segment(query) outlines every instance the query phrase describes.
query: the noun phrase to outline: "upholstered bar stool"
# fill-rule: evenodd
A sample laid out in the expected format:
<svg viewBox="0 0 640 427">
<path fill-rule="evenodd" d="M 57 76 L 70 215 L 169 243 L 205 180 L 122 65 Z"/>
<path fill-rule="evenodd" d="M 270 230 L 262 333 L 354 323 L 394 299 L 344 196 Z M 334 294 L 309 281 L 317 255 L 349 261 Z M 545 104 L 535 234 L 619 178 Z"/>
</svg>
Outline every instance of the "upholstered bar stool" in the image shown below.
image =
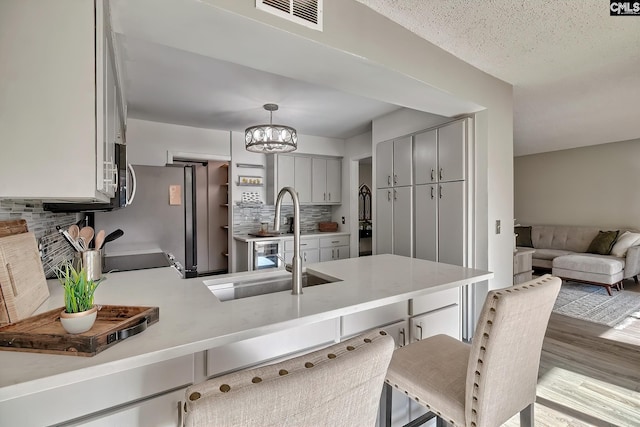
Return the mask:
<svg viewBox="0 0 640 427">
<path fill-rule="evenodd" d="M 189 427 L 208 426 L 371 426 L 375 424 L 386 371 L 393 352 L 394 340 L 383 331 L 375 330 L 321 350 L 275 364 L 225 375 L 187 388 L 184 409 L 184 425 Z"/>
<path fill-rule="evenodd" d="M 430 411 L 407 425 L 419 425 L 434 417 L 438 417 L 438 425 L 444 425 L 443 421 L 455 426 L 478 427 L 498 427 L 519 412 L 521 426 L 534 426 L 533 405 L 535 401 L 538 370 L 543 341 L 549 318 L 561 284 L 561 279 L 546 275 L 541 278 L 503 289 L 489 292 L 485 301 L 471 345 L 467 344 L 445 335 L 438 335 L 410 344 L 395 351 L 387 373 L 385 391 L 386 408 L 385 425 L 390 426 L 390 387 L 397 388 Z"/>
</svg>

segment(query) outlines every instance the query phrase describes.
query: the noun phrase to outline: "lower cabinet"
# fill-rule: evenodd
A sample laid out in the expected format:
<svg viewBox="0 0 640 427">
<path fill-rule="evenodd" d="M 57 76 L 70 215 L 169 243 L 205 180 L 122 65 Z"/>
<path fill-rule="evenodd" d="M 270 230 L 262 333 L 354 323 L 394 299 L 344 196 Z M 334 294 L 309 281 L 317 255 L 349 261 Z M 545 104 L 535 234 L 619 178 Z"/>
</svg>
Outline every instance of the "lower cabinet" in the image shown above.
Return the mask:
<svg viewBox="0 0 640 427">
<path fill-rule="evenodd" d="M 171 397 L 163 397 L 178 390 L 182 390 L 194 382 L 195 365 L 194 354 L 98 377 L 20 397 L 0 403 L 1 425 L 32 426 L 57 425 L 82 425 L 90 419 L 98 425 L 123 425 L 142 426 L 177 425 L 177 401 L 172 401 L 179 393 Z M 157 418 L 150 422 L 137 419 L 133 422 L 116 423 L 102 422 L 103 418 L 116 415 L 116 411 L 127 410 L 129 415 L 123 415 L 124 419 L 133 420 L 138 414 L 147 413 L 147 409 L 135 409 L 145 407 L 162 408 L 162 413 L 158 412 Z M 164 403 L 169 404 L 169 409 L 164 409 Z"/>
<path fill-rule="evenodd" d="M 312 348 L 333 343 L 336 339 L 336 332 L 339 326 L 339 319 L 331 319 L 316 323 L 297 327 L 217 347 L 207 350 L 206 363 L 206 373 L 208 377 L 217 376 L 229 372 L 250 367 L 288 355 L 292 356 L 296 353 Z"/>
<path fill-rule="evenodd" d="M 350 240 L 349 235 L 343 235 L 341 236 L 334 236 L 321 238 L 319 239 L 320 253 L 320 262 L 350 258 L 350 253 L 349 246 Z"/>
<path fill-rule="evenodd" d="M 64 425 L 65 426 L 102 427 L 124 426 L 151 427 L 172 427 L 181 426 L 182 414 L 181 407 L 184 402 L 186 387 L 162 395 L 154 397 L 120 409 L 105 414 Z"/>
</svg>

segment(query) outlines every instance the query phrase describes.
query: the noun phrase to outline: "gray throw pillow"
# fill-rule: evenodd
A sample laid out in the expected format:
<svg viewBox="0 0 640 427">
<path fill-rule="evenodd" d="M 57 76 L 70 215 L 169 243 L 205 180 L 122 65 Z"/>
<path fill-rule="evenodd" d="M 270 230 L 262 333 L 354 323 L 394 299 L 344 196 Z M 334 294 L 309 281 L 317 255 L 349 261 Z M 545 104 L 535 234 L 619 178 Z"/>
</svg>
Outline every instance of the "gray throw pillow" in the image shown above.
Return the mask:
<svg viewBox="0 0 640 427">
<path fill-rule="evenodd" d="M 533 247 L 531 235 L 532 226 L 515 226 L 513 231 L 517 234 L 516 239 L 516 246 L 521 247 Z"/>
<path fill-rule="evenodd" d="M 586 253 L 591 253 L 595 254 L 606 255 L 610 254 L 611 251 L 619 233 L 619 229 L 614 231 L 599 231 L 597 236 L 593 239 L 588 248 Z"/>
</svg>

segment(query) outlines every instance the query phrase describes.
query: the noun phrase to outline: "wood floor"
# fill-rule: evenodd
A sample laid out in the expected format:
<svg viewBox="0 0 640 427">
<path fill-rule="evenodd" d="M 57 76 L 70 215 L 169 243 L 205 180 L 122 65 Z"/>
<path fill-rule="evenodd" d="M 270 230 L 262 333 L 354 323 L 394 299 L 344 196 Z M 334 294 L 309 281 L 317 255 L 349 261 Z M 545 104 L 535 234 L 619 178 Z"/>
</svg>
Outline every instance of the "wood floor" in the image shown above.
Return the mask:
<svg viewBox="0 0 640 427">
<path fill-rule="evenodd" d="M 535 419 L 537 427 L 564 427 L 617 426 L 640 427 L 640 319 L 628 318 L 619 330 L 559 315 L 552 314 L 544 342 L 539 373 Z M 640 292 L 640 286 L 625 280 L 625 292 Z M 507 427 L 519 427 L 519 417 L 517 416 L 505 423 Z"/>
</svg>

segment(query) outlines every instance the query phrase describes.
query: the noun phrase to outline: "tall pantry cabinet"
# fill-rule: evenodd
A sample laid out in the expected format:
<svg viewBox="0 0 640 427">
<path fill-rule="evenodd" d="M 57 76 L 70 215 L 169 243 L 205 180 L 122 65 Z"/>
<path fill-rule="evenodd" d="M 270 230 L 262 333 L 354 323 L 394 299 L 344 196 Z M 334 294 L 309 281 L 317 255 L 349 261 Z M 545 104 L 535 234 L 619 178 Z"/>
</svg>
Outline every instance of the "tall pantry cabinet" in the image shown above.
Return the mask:
<svg viewBox="0 0 640 427">
<path fill-rule="evenodd" d="M 466 205 L 465 177 L 466 139 L 466 121 L 462 120 L 414 136 L 415 188 L 415 256 L 418 258 L 458 265 L 465 265 Z"/>
<path fill-rule="evenodd" d="M 467 228 L 466 224 L 467 194 L 466 186 L 467 154 L 467 135 L 470 119 L 462 119 L 437 128 L 406 137 L 380 143 L 376 146 L 376 254 L 391 253 L 459 265 L 465 265 L 466 241 Z"/>
<path fill-rule="evenodd" d="M 377 214 L 376 225 L 376 245 L 378 254 L 389 253 L 407 256 L 413 256 L 412 236 L 413 232 L 413 221 L 412 200 L 413 196 L 412 185 L 413 180 L 412 171 L 412 137 L 403 138 L 379 143 L 376 148 L 376 210 Z"/>
</svg>

